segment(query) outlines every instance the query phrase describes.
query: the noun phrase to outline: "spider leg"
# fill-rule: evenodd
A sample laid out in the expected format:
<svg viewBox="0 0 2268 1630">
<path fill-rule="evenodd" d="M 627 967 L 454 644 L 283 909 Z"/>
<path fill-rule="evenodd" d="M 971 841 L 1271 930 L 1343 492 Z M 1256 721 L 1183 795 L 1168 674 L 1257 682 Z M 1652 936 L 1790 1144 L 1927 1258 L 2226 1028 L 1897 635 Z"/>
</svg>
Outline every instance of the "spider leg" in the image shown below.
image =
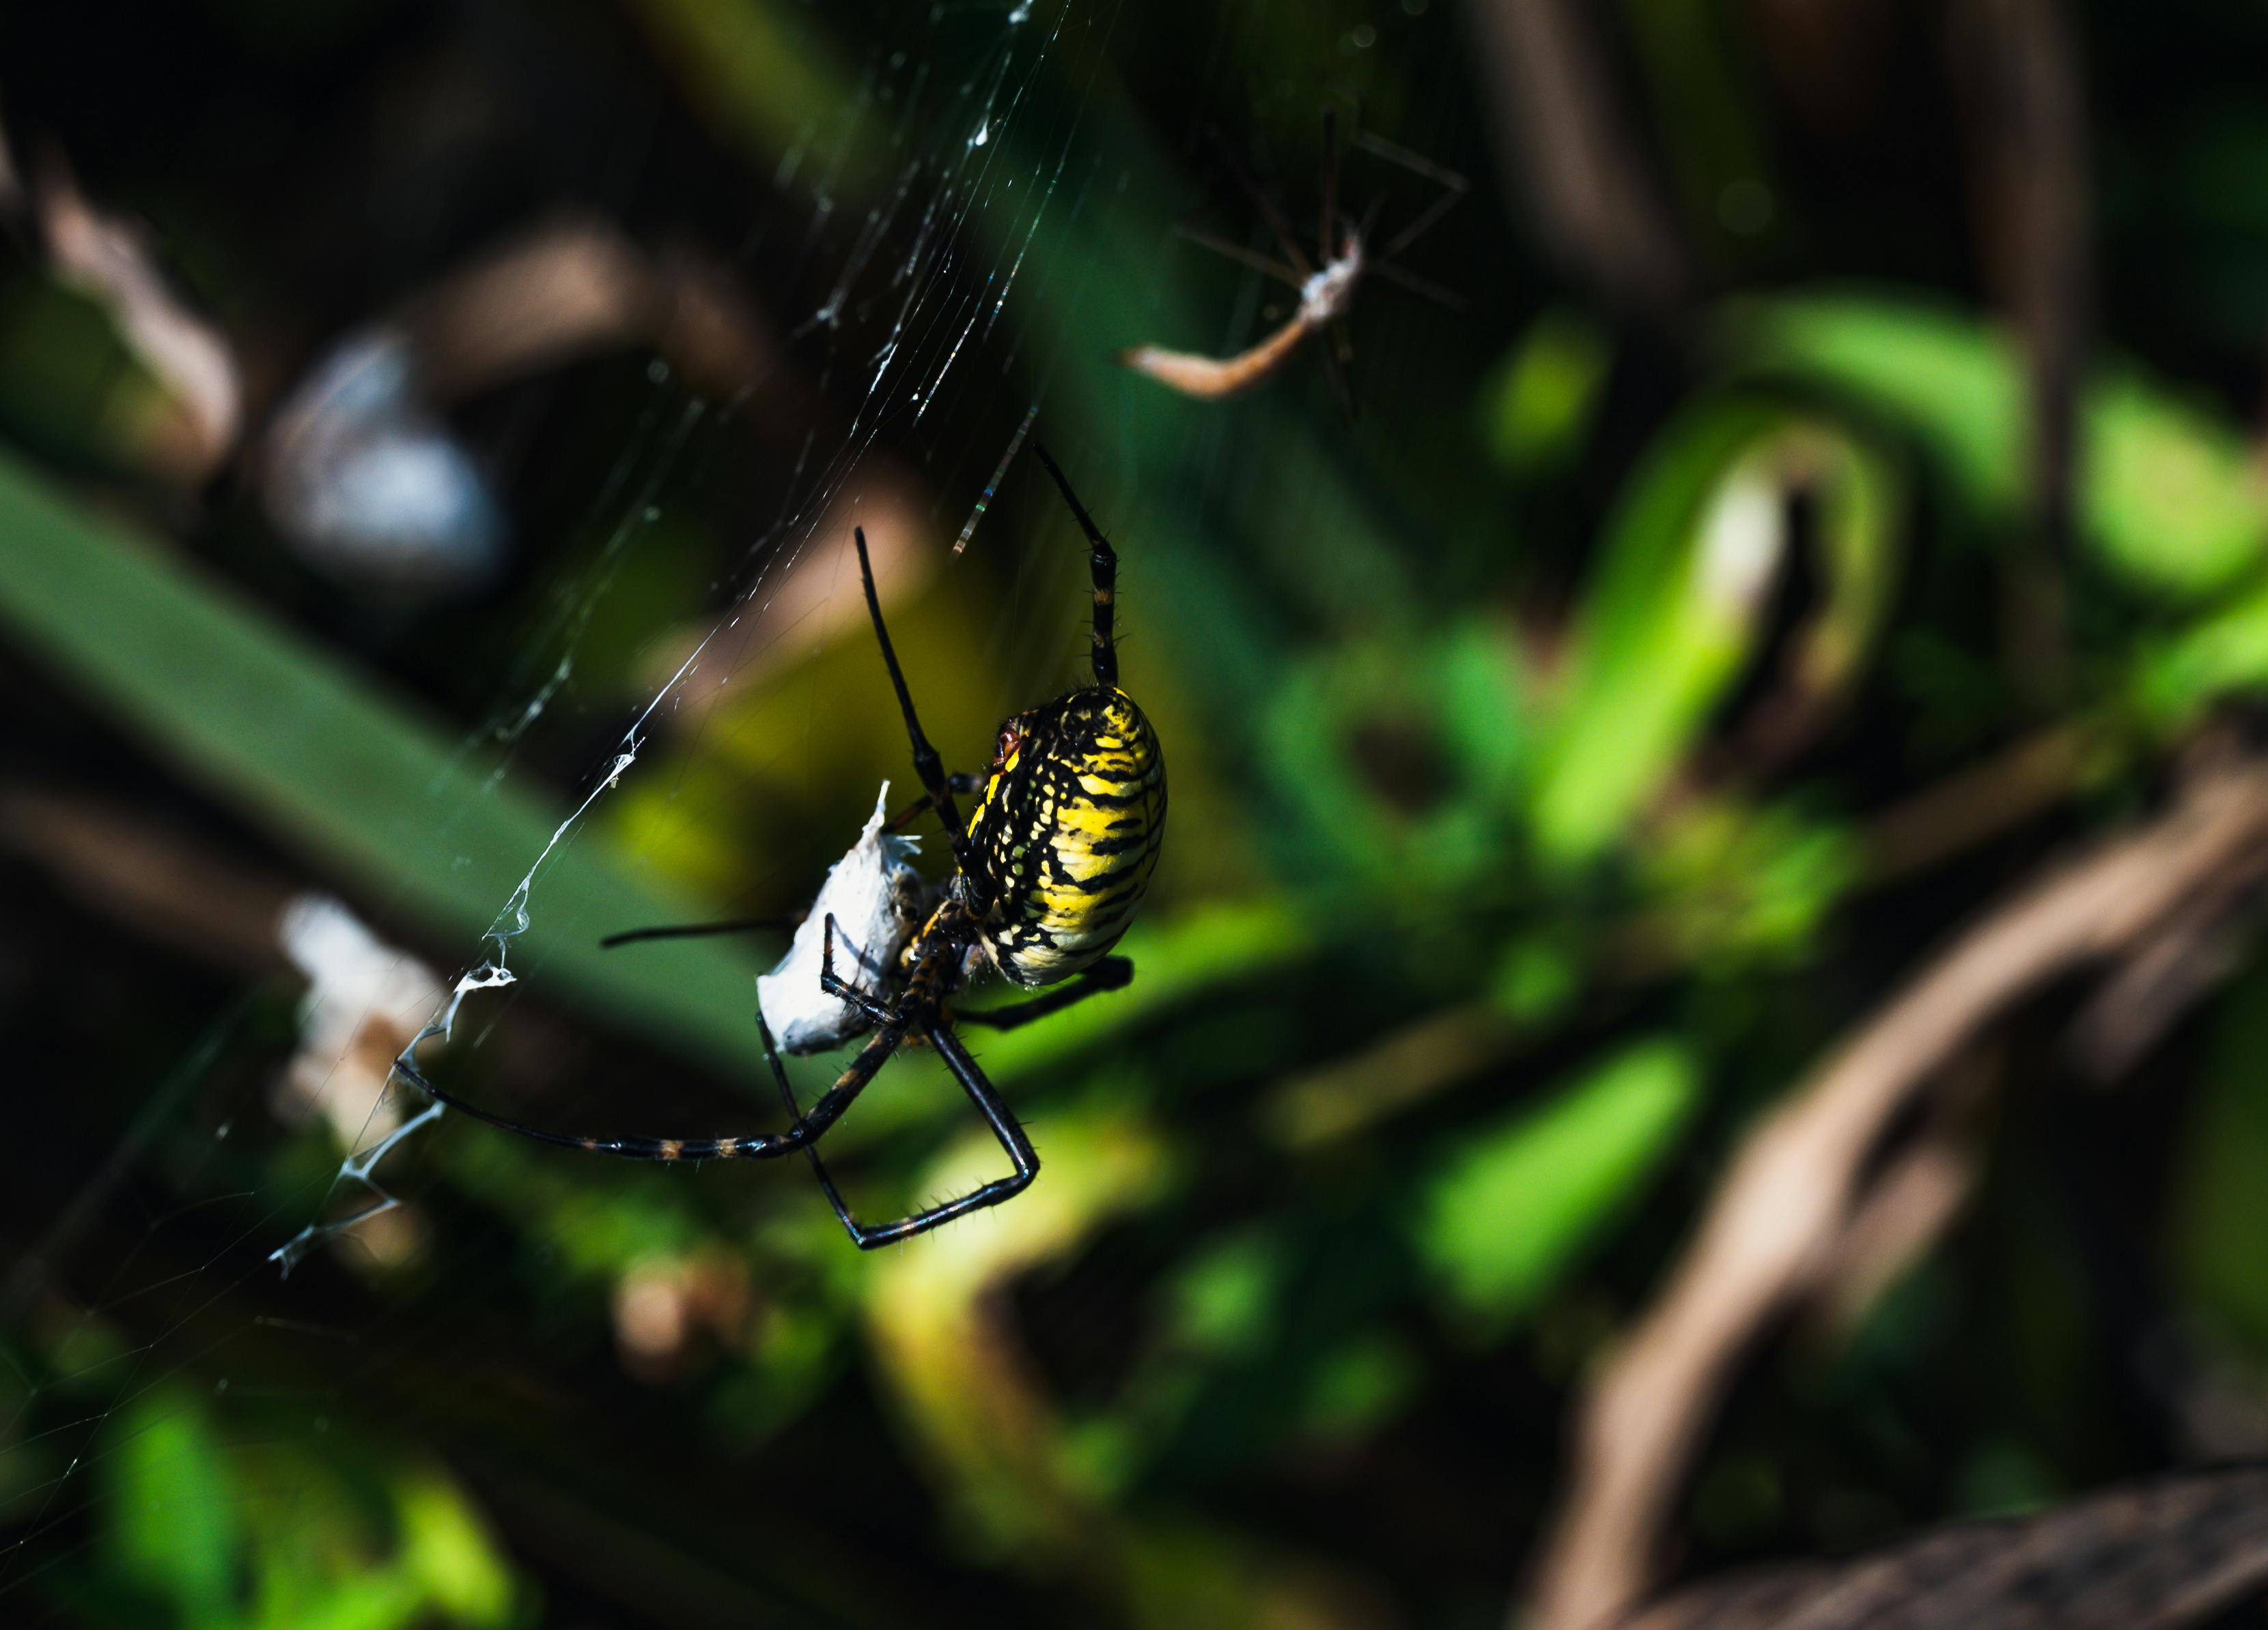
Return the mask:
<svg viewBox="0 0 2268 1630">
<path fill-rule="evenodd" d="M 854 1006 L 872 1020 L 883 1026 L 903 1025 L 901 1013 L 883 1001 L 849 983 L 836 973 L 832 958 L 837 921 L 831 912 L 825 921 L 820 985 L 823 993 Z M 860 966 L 866 966 L 865 954 L 859 954 Z"/>
<path fill-rule="evenodd" d="M 901 1044 L 904 1028 L 887 1024 L 877 1032 L 814 1105 L 808 1116 L 801 1116 L 784 1133 L 707 1139 L 660 1138 L 636 1135 L 600 1138 L 561 1134 L 518 1123 L 463 1099 L 428 1080 L 407 1053 L 395 1060 L 394 1071 L 429 1098 L 487 1124 L 540 1142 L 634 1159 L 665 1163 L 775 1158 L 812 1144 L 835 1123 Z M 769 1030 L 759 1017 L 760 1032 L 769 1052 L 773 1045 Z"/>
<path fill-rule="evenodd" d="M 1039 1171 L 1039 1159 L 1021 1126 L 948 1026 L 940 1022 L 927 1029 L 927 1037 L 981 1113 L 1014 1166 L 1013 1175 L 987 1182 L 970 1193 L 887 1224 L 868 1226 L 856 1221 L 814 1150 L 810 1150 L 813 1164 L 830 1203 L 855 1245 L 868 1251 L 926 1232 L 958 1217 L 1005 1201 L 1027 1187 Z M 778 1074 L 784 1091 L 784 1071 Z"/>
<path fill-rule="evenodd" d="M 1010 1031 L 1072 1006 L 1095 995 L 1125 988 L 1131 982 L 1135 970 L 1130 958 L 1111 956 L 1100 961 L 1071 983 L 1027 1000 L 986 1010 L 957 1011 L 954 1019 L 961 1025 L 975 1024 L 998 1031 Z"/>
<path fill-rule="evenodd" d="M 1335 239 L 1336 189 L 1338 175 L 1336 111 L 1328 107 L 1323 114 L 1323 152 L 1322 196 L 1319 219 L 1318 261 L 1327 264 L 1335 258 Z"/>
<path fill-rule="evenodd" d="M 1233 146 L 1219 130 L 1212 131 L 1214 144 L 1222 161 L 1276 238 L 1285 257 L 1303 281 L 1315 271 L 1300 247 L 1288 219 L 1261 186 Z"/>
<path fill-rule="evenodd" d="M 1471 310 L 1469 300 L 1440 284 L 1418 275 L 1391 262 L 1380 261 L 1366 263 L 1366 274 L 1392 283 L 1441 305 L 1454 313 L 1462 314 Z"/>
<path fill-rule="evenodd" d="M 649 927 L 609 935 L 599 942 L 600 949 L 614 949 L 630 943 L 653 940 L 791 930 L 800 924 L 799 917 L 783 917 L 725 921 L 708 923 Z"/>
<path fill-rule="evenodd" d="M 1290 268 L 1256 253 L 1225 238 L 1200 229 L 1178 224 L 1173 229 L 1176 235 L 1297 289 L 1306 281 Z"/>
<path fill-rule="evenodd" d="M 1460 202 L 1470 187 L 1464 175 L 1436 164 L 1411 150 L 1359 129 L 1351 138 L 1351 143 L 1399 165 L 1443 187 L 1442 194 L 1395 236 L 1377 255 L 1378 260 L 1391 260 L 1399 254 Z"/>
<path fill-rule="evenodd" d="M 875 634 L 909 732 L 914 767 L 944 826 L 963 874 L 970 874 L 974 869 L 967 835 L 938 753 L 924 733 L 883 619 L 863 530 L 854 527 L 854 539 L 861 571 L 863 589 Z"/>
<path fill-rule="evenodd" d="M 932 807 L 930 797 L 924 793 L 888 820 L 882 830 L 893 833 L 902 830 L 924 810 Z M 967 772 L 954 772 L 946 777 L 946 789 L 954 795 L 971 794 L 982 789 L 986 779 L 985 775 Z"/>
<path fill-rule="evenodd" d="M 814 1142 L 806 1142 L 805 1149 L 816 1178 L 834 1211 L 855 1242 L 859 1239 L 859 1229 L 821 1159 Z M 792 1124 L 801 1125 L 803 1117 L 770 1029 L 759 1015 L 759 1029 L 768 1063 L 781 1097 L 789 1112 Z"/>
<path fill-rule="evenodd" d="M 1092 642 L 1092 665 L 1096 686 L 1107 689 L 1116 688 L 1117 667 L 1113 630 L 1116 554 L 1074 492 L 1056 461 L 1042 444 L 1034 443 L 1034 452 L 1057 486 L 1090 545 L 1090 562 L 1094 598 L 1094 627 Z"/>
<path fill-rule="evenodd" d="M 1344 319 L 1335 319 L 1329 325 L 1328 341 L 1322 352 L 1328 376 L 1344 416 L 1351 426 L 1357 421 L 1357 408 L 1349 372 L 1351 357 L 1351 343 Z"/>
</svg>

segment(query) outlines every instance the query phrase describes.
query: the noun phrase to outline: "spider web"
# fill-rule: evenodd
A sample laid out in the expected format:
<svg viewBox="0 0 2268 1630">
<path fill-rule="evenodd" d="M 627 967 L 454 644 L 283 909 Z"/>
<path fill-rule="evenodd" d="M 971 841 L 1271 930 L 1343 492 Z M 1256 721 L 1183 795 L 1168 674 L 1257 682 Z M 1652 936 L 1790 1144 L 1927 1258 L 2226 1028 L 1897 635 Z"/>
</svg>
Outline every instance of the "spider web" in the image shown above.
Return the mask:
<svg viewBox="0 0 2268 1630">
<path fill-rule="evenodd" d="M 935 107 L 918 106 L 939 66 L 895 49 L 867 70 L 855 111 L 833 139 L 816 130 L 801 136 L 780 165 L 783 182 L 814 170 L 803 253 L 836 268 L 825 301 L 792 328 L 790 342 L 822 335 L 832 358 L 821 369 L 865 367 L 864 385 L 836 446 L 784 493 L 780 518 L 747 549 L 747 588 L 652 694 L 575 808 L 558 825 L 494 916 L 477 963 L 465 970 L 404 1053 L 452 1039 L 468 1000 L 518 985 L 512 949 L 529 931 L 548 862 L 638 766 L 641 752 L 676 707 L 684 686 L 716 668 L 722 685 L 780 640 L 733 652 L 718 650 L 747 619 L 762 616 L 775 578 L 793 569 L 832 520 L 838 534 L 865 459 L 883 433 L 915 434 L 939 400 L 957 392 L 962 372 L 1014 356 L 1026 327 L 1009 314 L 1034 238 L 1059 199 L 1077 146 L 1078 125 L 1034 137 L 1020 115 L 1065 28 L 1095 28 L 1094 18 L 1020 0 L 998 19 L 999 33 Z M 560 653 L 541 686 L 492 719 L 485 734 L 510 746 L 572 682 L 579 642 L 642 528 L 660 518 L 652 500 L 682 454 L 705 409 L 695 402 L 666 427 L 588 577 L 546 637 Z M 377 1168 L 395 1146 L 446 1112 L 436 1103 L 341 1162 L 335 1187 L 368 1193 L 370 1204 L 334 1220 L 310 1222 L 270 1254 L 286 1274 L 312 1250 L 399 1203 L 376 1180 Z M 853 222 L 840 222 L 833 178 L 868 114 L 904 101 L 890 144 L 903 153 L 886 196 Z M 954 547 L 964 548 L 1042 408 L 1049 370 L 1042 365 L 1032 383 L 1032 400 L 986 483 L 972 495 Z M 887 319 L 879 346 L 863 347 L 844 329 L 847 307 L 871 301 Z M 630 485 L 626 461 L 608 485 Z M 914 220 L 909 243 L 896 228 Z"/>
</svg>

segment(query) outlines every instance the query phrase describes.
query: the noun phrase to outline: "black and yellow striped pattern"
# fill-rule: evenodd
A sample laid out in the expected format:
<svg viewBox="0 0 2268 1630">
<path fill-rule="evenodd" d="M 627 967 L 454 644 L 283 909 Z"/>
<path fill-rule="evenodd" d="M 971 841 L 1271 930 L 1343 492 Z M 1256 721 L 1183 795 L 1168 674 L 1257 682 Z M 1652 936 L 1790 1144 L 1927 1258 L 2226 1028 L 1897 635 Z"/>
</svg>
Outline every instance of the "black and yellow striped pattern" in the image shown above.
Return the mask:
<svg viewBox="0 0 2268 1630">
<path fill-rule="evenodd" d="M 967 830 L 984 874 L 986 911 L 979 929 L 983 942 L 1000 973 L 1019 987 L 1043 986 L 1079 973 L 1110 951 L 1127 927 L 1157 865 L 1167 806 L 1165 768 L 1156 734 L 1138 706 L 1116 687 L 1094 687 L 1012 719 L 1002 729 L 1001 751 Z"/>
</svg>

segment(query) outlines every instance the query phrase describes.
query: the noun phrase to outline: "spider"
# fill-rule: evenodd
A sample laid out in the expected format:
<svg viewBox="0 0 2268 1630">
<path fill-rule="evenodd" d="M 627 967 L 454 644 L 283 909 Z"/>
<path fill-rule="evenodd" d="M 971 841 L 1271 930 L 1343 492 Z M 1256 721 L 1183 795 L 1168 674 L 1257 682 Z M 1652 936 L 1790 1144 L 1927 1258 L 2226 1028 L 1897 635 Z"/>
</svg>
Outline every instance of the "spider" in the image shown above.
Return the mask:
<svg viewBox="0 0 2268 1630">
<path fill-rule="evenodd" d="M 773 1158 L 804 1150 L 835 1213 L 858 1247 L 873 1250 L 1012 1198 L 1033 1182 L 1040 1164 L 1028 1137 L 955 1032 L 955 1024 L 1011 1030 L 1131 981 L 1131 960 L 1109 953 L 1129 925 L 1158 862 L 1167 799 L 1162 754 L 1151 723 L 1119 687 L 1113 623 L 1116 556 L 1049 453 L 1034 446 L 1089 543 L 1093 591 L 1092 684 L 1005 721 L 986 773 L 948 775 L 922 728 L 881 613 L 862 528 L 854 532 L 865 600 L 880 653 L 902 714 L 923 799 L 942 821 L 956 864 L 941 898 L 884 977 L 880 992 L 863 991 L 834 972 L 835 918 L 828 917 L 821 988 L 858 1009 L 875 1026 L 866 1044 L 806 1114 L 796 1102 L 769 1024 L 757 1021 L 769 1067 L 792 1120 L 785 1132 L 704 1139 L 576 1136 L 527 1127 L 469 1103 L 429 1082 L 405 1052 L 397 1068 L 423 1093 L 490 1125 L 543 1142 L 652 1162 Z M 1009 1156 L 1014 1171 L 965 1194 L 883 1225 L 861 1224 L 843 1200 L 815 1147 L 900 1046 L 917 1037 L 934 1047 Z M 1058 988 L 990 1010 L 952 1012 L 950 1001 L 989 966 L 1020 988 Z M 780 926 L 737 922 L 632 931 L 624 939 Z M 964 825 L 955 795 L 978 795 Z"/>
<path fill-rule="evenodd" d="M 1281 263 L 1207 232 L 1182 227 L 1182 235 L 1298 290 L 1299 305 L 1285 323 L 1241 353 L 1229 358 L 1216 358 L 1145 345 L 1121 352 L 1121 363 L 1193 399 L 1219 400 L 1254 387 L 1280 371 L 1309 334 L 1329 328 L 1333 344 L 1324 356 L 1342 406 L 1351 411 L 1352 397 L 1344 372 L 1352 353 L 1344 320 L 1365 277 L 1374 275 L 1454 307 L 1462 305 L 1454 296 L 1392 262 L 1458 202 L 1467 189 L 1465 179 L 1389 142 L 1357 129 L 1351 143 L 1441 185 L 1442 195 L 1375 253 L 1367 251 L 1365 227 L 1336 219 L 1337 155 L 1335 114 L 1326 111 L 1323 121 L 1323 185 L 1314 266 L 1303 253 L 1288 222 L 1225 141 L 1220 156 L 1272 232 L 1285 258 Z"/>
</svg>

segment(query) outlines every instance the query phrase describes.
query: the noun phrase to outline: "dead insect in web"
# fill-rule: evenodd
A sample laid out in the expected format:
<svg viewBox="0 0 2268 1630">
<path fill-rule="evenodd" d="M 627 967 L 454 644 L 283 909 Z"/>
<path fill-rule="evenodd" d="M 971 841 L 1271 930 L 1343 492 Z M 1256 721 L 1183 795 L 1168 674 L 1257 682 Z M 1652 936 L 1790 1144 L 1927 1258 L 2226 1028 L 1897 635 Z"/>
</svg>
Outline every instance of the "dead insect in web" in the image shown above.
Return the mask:
<svg viewBox="0 0 2268 1630">
<path fill-rule="evenodd" d="M 1182 227 L 1182 235 L 1297 290 L 1300 302 L 1290 318 L 1267 336 L 1233 357 L 1218 358 L 1149 345 L 1122 351 L 1120 363 L 1184 394 L 1206 400 L 1223 398 L 1250 389 L 1278 372 L 1311 334 L 1329 329 L 1330 342 L 1324 357 L 1341 402 L 1351 415 L 1352 399 L 1344 371 L 1353 355 L 1344 321 L 1360 284 L 1373 275 L 1458 310 L 1463 304 L 1454 294 L 1394 264 L 1395 258 L 1454 206 L 1468 188 L 1465 178 L 1392 143 L 1357 129 L 1351 143 L 1439 184 L 1443 191 L 1426 209 L 1374 252 L 1369 246 L 1366 226 L 1337 219 L 1337 154 L 1335 115 L 1325 113 L 1323 185 L 1314 262 L 1308 260 L 1286 218 L 1225 142 L 1221 157 L 1276 239 L 1285 259 L 1278 261 L 1205 231 Z"/>
</svg>

